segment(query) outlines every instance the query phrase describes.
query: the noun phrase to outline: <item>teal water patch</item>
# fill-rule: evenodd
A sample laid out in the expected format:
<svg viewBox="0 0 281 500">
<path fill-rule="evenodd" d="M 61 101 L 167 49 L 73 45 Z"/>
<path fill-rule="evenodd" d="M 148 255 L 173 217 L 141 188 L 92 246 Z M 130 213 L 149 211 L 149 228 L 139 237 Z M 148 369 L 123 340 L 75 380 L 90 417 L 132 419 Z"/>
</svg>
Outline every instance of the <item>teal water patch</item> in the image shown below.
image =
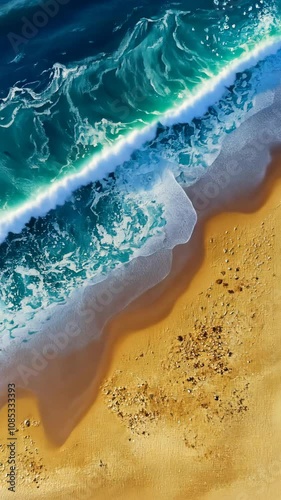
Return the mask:
<svg viewBox="0 0 281 500">
<path fill-rule="evenodd" d="M 74 292 L 105 280 L 113 270 L 119 269 L 138 257 L 147 257 L 163 249 L 170 250 L 176 245 L 189 240 L 196 222 L 196 214 L 186 195 L 171 173 L 163 170 L 156 176 L 152 172 L 149 176 L 149 187 L 139 182 L 138 189 L 131 191 L 128 186 L 122 184 L 113 176 L 101 183 L 81 188 L 69 202 L 48 214 L 45 218 L 33 219 L 17 237 L 11 234 L 0 248 L 1 278 L 6 284 L 1 290 L 0 331 L 7 337 L 8 332 L 12 339 L 19 329 L 24 331 L 24 339 L 38 331 L 38 319 L 48 311 L 48 319 L 52 318 L 53 306 L 64 305 Z M 144 284 L 148 281 L 144 273 L 143 278 Z M 36 320 L 36 329 L 32 320 Z"/>
<path fill-rule="evenodd" d="M 63 303 L 71 291 L 88 282 L 98 275 L 104 275 L 114 268 L 130 261 L 139 249 L 143 247 L 149 238 L 154 238 L 162 234 L 161 228 L 165 225 L 164 209 L 162 203 L 155 200 L 151 191 L 145 192 L 141 190 L 137 193 L 129 193 L 125 186 L 116 187 L 116 182 L 112 177 L 96 186 L 89 186 L 76 192 L 73 199 L 54 211 L 50 212 L 45 218 L 33 219 L 17 238 L 10 236 L 1 247 L 1 278 L 5 284 L 1 291 L 1 302 L 6 306 L 1 310 L 2 327 L 6 330 L 11 328 L 10 322 L 13 315 L 24 310 L 30 320 L 37 312 L 53 303 Z M 13 321 L 12 328 L 17 327 L 17 323 Z"/>
</svg>

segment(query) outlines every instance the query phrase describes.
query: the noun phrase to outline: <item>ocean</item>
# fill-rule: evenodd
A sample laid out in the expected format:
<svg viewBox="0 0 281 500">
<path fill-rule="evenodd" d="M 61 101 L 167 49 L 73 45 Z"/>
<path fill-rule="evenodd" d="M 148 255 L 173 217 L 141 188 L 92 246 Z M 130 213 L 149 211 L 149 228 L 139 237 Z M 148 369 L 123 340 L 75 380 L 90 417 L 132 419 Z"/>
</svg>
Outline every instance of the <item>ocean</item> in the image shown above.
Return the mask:
<svg viewBox="0 0 281 500">
<path fill-rule="evenodd" d="M 107 2 L 84 0 L 0 0 L 1 68 L 0 101 L 0 278 L 0 331 L 12 340 L 18 330 L 24 331 L 24 341 L 37 332 L 39 315 L 66 303 L 77 290 L 99 283 L 112 273 L 136 259 L 188 241 L 196 224 L 196 213 L 183 190 L 197 182 L 220 155 L 225 138 L 269 102 L 262 98 L 281 83 L 281 0 L 206 0 L 169 2 L 112 0 Z"/>
</svg>

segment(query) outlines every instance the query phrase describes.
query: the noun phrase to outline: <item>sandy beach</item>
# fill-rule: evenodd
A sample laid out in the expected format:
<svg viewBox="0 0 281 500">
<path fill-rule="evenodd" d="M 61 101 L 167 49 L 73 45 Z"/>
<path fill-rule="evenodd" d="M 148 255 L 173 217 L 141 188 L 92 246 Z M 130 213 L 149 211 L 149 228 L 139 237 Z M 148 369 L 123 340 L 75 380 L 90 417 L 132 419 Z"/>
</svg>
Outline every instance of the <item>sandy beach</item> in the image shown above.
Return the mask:
<svg viewBox="0 0 281 500">
<path fill-rule="evenodd" d="M 88 500 L 134 499 L 197 500 L 279 500 L 281 485 L 281 346 L 280 316 L 281 240 L 279 229 L 281 214 L 281 182 L 277 174 L 281 159 L 279 154 L 275 156 L 274 167 L 256 196 L 245 202 L 245 214 L 233 209 L 214 214 L 197 228 L 193 238 L 193 253 L 186 259 L 185 266 L 179 265 L 182 249 L 175 250 L 173 272 L 155 291 L 149 292 L 111 322 L 107 329 L 107 344 L 95 345 L 96 360 L 87 359 L 88 366 L 79 379 L 79 363 L 86 359 L 85 353 L 77 353 L 62 361 L 68 381 L 67 369 L 74 372 L 77 391 L 81 386 L 81 397 L 89 401 L 89 410 L 79 422 L 73 421 L 69 411 L 68 437 L 58 446 L 55 436 L 63 436 L 62 421 L 50 420 L 32 395 L 25 394 L 17 398 L 17 488 L 14 499 L 65 499 L 69 497 Z M 10 498 L 6 480 L 8 452 L 7 439 L 7 404 L 0 410 L 0 498 L 5 500 Z M 57 405 L 63 407 L 64 397 L 71 401 L 73 386 L 68 386 Z M 80 403 L 77 397 L 73 402 L 73 408 Z M 95 373 L 94 379 L 84 382 Z"/>
</svg>

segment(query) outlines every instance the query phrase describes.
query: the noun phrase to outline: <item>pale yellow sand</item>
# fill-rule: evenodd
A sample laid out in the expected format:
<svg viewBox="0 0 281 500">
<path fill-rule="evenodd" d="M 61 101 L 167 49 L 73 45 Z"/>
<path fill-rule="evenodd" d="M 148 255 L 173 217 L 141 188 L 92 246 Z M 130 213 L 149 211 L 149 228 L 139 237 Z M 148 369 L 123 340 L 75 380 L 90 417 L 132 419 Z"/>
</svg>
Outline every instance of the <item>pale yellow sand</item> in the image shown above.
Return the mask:
<svg viewBox="0 0 281 500">
<path fill-rule="evenodd" d="M 205 255 L 203 263 L 189 286 L 162 320 L 151 326 L 120 337 L 96 400 L 91 409 L 60 448 L 55 448 L 46 438 L 36 403 L 32 398 L 18 400 L 17 466 L 18 464 L 17 494 L 8 493 L 4 475 L 7 470 L 7 406 L 0 413 L 0 499 L 53 499 L 136 500 L 140 499 L 237 500 L 279 500 L 281 488 L 281 239 L 280 231 L 281 211 L 281 180 L 275 180 L 272 192 L 262 207 L 254 213 L 244 215 L 237 213 L 217 215 L 208 222 L 205 231 Z M 131 328 L 133 315 L 125 312 L 111 324 L 110 330 L 121 332 Z M 177 278 L 179 283 L 185 283 L 185 274 Z M 163 309 L 163 302 L 152 306 Z"/>
</svg>

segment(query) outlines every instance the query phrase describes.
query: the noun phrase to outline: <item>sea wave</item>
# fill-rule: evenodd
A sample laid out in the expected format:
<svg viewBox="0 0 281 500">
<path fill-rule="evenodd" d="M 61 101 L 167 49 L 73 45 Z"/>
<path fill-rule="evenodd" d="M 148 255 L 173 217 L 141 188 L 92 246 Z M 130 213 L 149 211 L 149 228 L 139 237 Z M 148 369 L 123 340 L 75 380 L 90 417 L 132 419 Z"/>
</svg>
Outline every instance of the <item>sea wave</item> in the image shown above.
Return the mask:
<svg viewBox="0 0 281 500">
<path fill-rule="evenodd" d="M 44 216 L 49 210 L 64 203 L 74 191 L 83 185 L 102 179 L 115 170 L 117 166 L 129 160 L 133 152 L 149 141 L 153 141 L 156 135 L 158 123 L 168 126 L 181 123 L 189 123 L 195 118 L 203 117 L 210 106 L 215 104 L 223 95 L 226 88 L 234 84 L 237 73 L 244 71 L 270 55 L 277 53 L 281 46 L 281 40 L 279 36 L 263 42 L 248 53 L 243 55 L 237 60 L 230 63 L 221 73 L 197 88 L 195 93 L 182 104 L 164 113 L 153 122 L 146 126 L 137 128 L 125 137 L 120 139 L 115 143 L 98 154 L 80 170 L 64 177 L 58 181 L 53 183 L 51 187 L 46 189 L 36 197 L 13 210 L 4 211 L 0 219 L 0 241 L 4 241 L 9 232 L 19 233 L 31 217 Z M 10 91 L 13 96 L 17 93 L 17 88 Z M 11 100 L 10 94 L 5 102 Z M 41 99 L 37 106 L 42 105 Z M 52 84 L 58 81 L 56 77 Z M 54 73 L 57 75 L 58 67 Z"/>
</svg>

